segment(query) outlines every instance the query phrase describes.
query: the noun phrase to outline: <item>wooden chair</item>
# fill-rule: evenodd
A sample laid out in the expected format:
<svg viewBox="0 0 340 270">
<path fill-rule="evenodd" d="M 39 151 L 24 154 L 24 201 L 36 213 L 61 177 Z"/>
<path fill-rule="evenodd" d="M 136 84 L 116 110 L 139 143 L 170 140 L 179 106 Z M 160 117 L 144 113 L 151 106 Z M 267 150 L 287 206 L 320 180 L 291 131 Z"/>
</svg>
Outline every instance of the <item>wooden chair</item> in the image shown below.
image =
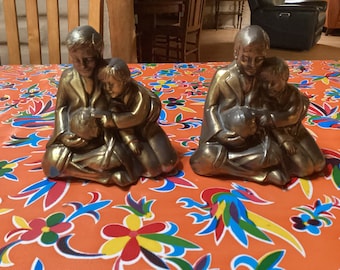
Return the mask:
<svg viewBox="0 0 340 270">
<path fill-rule="evenodd" d="M 25 0 L 26 10 L 26 28 L 28 39 L 27 41 L 29 53 L 29 60 L 30 64 L 42 64 L 42 48 L 40 30 L 42 16 L 39 16 L 39 9 L 38 0 Z M 3 10 L 5 21 L 5 25 L 6 29 L 9 64 L 22 64 L 21 46 L 18 25 L 18 19 L 16 5 L 17 0 L 3 0 Z M 46 0 L 47 31 L 48 41 L 48 56 L 50 64 L 56 64 L 61 63 L 61 51 L 59 6 L 58 4 L 59 0 Z M 99 32 L 102 34 L 103 30 L 103 11 L 104 9 L 103 0 L 88 0 L 88 14 L 88 24 L 95 28 Z M 68 31 L 80 25 L 80 0 L 67 0 L 67 11 Z"/>
<path fill-rule="evenodd" d="M 157 22 L 154 28 L 152 37 L 153 41 L 153 62 L 185 62 L 189 61 L 189 56 L 194 56 L 190 60 L 198 62 L 200 61 L 200 37 L 203 20 L 203 9 L 205 4 L 205 0 L 183 0 L 182 7 L 179 16 L 179 23 L 167 25 Z"/>
<path fill-rule="evenodd" d="M 161 0 L 163 1 L 155 0 L 134 0 L 134 10 L 136 21 L 136 32 L 137 48 L 138 62 L 153 62 L 152 50 L 153 52 L 153 40 L 152 38 L 154 29 L 157 24 L 160 18 L 164 19 L 163 18 L 170 14 L 182 14 L 183 6 L 182 0 Z"/>
</svg>

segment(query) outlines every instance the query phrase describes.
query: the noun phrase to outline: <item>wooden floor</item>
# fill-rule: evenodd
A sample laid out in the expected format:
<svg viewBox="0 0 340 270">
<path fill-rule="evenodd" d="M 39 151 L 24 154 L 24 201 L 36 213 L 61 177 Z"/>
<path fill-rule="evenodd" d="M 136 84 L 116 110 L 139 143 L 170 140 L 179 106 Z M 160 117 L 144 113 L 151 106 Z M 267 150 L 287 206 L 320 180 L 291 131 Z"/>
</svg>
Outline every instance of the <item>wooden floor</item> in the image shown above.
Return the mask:
<svg viewBox="0 0 340 270">
<path fill-rule="evenodd" d="M 233 61 L 233 44 L 234 38 L 237 32 L 237 29 L 231 28 L 221 29 L 217 30 L 213 29 L 206 29 L 202 31 L 201 42 L 201 62 L 216 61 Z M 278 56 L 288 60 L 321 60 L 340 59 L 340 35 L 336 33 L 327 36 L 323 33 L 322 37 L 316 45 L 308 51 L 292 51 L 286 50 L 270 49 L 269 56 Z"/>
</svg>

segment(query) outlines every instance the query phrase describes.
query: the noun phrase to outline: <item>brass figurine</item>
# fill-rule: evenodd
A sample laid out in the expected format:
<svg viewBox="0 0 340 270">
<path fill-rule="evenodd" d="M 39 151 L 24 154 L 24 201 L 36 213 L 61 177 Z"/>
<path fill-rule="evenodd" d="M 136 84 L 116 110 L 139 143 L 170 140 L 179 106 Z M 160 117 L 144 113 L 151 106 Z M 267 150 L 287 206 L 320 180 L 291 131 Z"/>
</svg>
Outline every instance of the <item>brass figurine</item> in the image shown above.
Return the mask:
<svg viewBox="0 0 340 270">
<path fill-rule="evenodd" d="M 241 29 L 235 37 L 234 50 L 234 61 L 228 65 L 217 70 L 212 80 L 205 102 L 203 120 L 199 145 L 190 159 L 190 163 L 194 172 L 200 175 L 227 178 L 236 178 L 266 184 L 273 184 L 279 186 L 285 186 L 290 180 L 291 175 L 301 177 L 321 171 L 325 164 L 324 157 L 311 136 L 301 123 L 306 113 L 308 102 L 304 96 L 295 91 L 299 91 L 288 84 L 287 70 L 272 73 L 274 69 L 283 63 L 275 60 L 275 68 L 272 63 L 273 59 L 265 58 L 271 43 L 267 34 L 260 26 L 252 25 Z M 280 94 L 281 98 L 276 99 Z M 279 82 L 281 86 L 276 86 Z M 295 111 L 291 109 L 295 106 Z"/>
<path fill-rule="evenodd" d="M 90 26 L 84 25 L 74 29 L 67 35 L 66 44 L 74 66 L 62 72 L 58 88 L 55 115 L 55 125 L 53 133 L 46 146 L 46 151 L 42 161 L 42 168 L 47 177 L 58 179 L 68 179 L 72 178 L 93 181 L 105 184 L 115 184 L 121 186 L 127 186 L 135 182 L 142 176 L 154 176 L 174 170 L 178 160 L 177 155 L 163 130 L 158 126 L 157 121 L 161 107 L 159 98 L 146 89 L 140 86 L 127 76 L 130 75 L 128 67 L 120 62 L 119 67 L 123 65 L 124 72 L 117 77 L 121 79 L 112 84 L 116 77 L 112 75 L 104 76 L 105 72 L 115 69 L 112 65 L 108 66 L 102 55 L 104 45 L 101 35 Z M 106 92 L 111 93 L 111 98 Z"/>
</svg>

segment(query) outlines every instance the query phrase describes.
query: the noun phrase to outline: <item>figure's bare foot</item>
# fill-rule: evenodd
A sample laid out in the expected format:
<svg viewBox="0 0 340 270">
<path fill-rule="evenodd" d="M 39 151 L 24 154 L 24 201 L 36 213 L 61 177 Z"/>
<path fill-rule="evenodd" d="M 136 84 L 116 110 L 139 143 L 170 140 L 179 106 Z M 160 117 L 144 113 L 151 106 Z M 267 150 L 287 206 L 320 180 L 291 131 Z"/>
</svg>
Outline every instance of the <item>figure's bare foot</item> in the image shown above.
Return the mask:
<svg viewBox="0 0 340 270">
<path fill-rule="evenodd" d="M 112 174 L 110 180 L 108 184 L 115 184 L 122 187 L 128 186 L 136 182 L 138 179 L 137 180 L 131 179 L 127 172 L 123 171 L 117 171 Z"/>
<path fill-rule="evenodd" d="M 286 185 L 286 184 L 290 182 L 290 177 L 286 174 L 281 171 L 281 170 L 276 169 L 268 172 L 266 177 L 263 183 L 266 184 L 271 184 L 282 187 Z"/>
</svg>

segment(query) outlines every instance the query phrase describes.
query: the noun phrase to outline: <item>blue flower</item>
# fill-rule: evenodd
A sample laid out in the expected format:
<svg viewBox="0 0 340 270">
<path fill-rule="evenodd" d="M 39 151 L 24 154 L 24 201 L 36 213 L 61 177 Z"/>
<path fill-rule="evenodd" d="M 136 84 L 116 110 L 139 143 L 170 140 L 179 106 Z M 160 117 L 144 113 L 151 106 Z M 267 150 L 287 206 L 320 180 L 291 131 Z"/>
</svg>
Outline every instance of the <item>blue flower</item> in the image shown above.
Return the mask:
<svg viewBox="0 0 340 270">
<path fill-rule="evenodd" d="M 320 234 L 320 230 L 319 227 L 321 227 L 322 223 L 320 220 L 312 218 L 310 215 L 306 214 L 302 214 L 298 217 L 292 217 L 291 219 L 294 223 L 293 227 L 298 230 L 301 231 L 306 231 L 311 234 L 315 235 L 319 235 Z"/>
</svg>

